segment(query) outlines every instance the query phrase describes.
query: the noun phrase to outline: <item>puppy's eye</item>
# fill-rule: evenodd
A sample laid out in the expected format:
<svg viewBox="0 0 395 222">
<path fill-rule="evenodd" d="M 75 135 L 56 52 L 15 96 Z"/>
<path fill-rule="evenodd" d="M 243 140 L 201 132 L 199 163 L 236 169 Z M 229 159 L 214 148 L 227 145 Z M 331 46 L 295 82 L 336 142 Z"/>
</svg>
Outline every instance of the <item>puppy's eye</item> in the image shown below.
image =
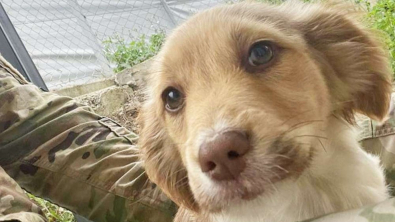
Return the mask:
<svg viewBox="0 0 395 222">
<path fill-rule="evenodd" d="M 254 43 L 251 47 L 249 51 L 249 56 L 248 60 L 250 65 L 253 66 L 258 66 L 266 64 L 271 61 L 274 55 L 274 53 L 271 42 L 267 41 L 259 41 L 261 42 Z"/>
<path fill-rule="evenodd" d="M 184 97 L 180 91 L 173 87 L 169 87 L 164 91 L 162 96 L 164 101 L 166 110 L 167 110 L 170 112 L 175 112 L 182 108 L 182 107 L 184 103 Z"/>
</svg>

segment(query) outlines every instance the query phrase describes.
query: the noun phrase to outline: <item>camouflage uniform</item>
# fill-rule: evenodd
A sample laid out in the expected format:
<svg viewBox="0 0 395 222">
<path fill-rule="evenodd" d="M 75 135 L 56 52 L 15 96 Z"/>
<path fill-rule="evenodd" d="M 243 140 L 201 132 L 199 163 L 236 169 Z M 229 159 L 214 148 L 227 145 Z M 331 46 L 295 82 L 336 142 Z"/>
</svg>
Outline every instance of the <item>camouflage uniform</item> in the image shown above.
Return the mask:
<svg viewBox="0 0 395 222">
<path fill-rule="evenodd" d="M 395 195 L 395 131 L 395 93 L 392 93 L 391 104 L 389 113 L 389 117 L 382 125 L 376 122 L 368 119 L 362 119 L 359 124 L 362 128 L 361 139 L 361 143 L 365 150 L 376 155 L 380 156 L 381 162 L 385 170 L 387 181 L 390 187 L 390 191 L 394 197 Z"/>
<path fill-rule="evenodd" d="M 147 221 L 160 222 L 171 221 L 177 209 L 173 203 L 149 182 L 138 159 L 138 153 L 135 143 L 137 136 L 111 120 L 93 113 L 89 107 L 78 104 L 70 98 L 43 92 L 29 83 L 0 56 L 0 221 L 17 221 L 40 222 L 45 220 L 39 207 L 25 196 L 24 192 L 18 185 L 38 196 L 48 199 L 94 221 L 116 222 L 121 221 Z M 389 180 L 394 179 L 395 145 L 390 144 L 395 139 L 391 125 L 395 125 L 395 117 L 381 127 L 367 119 L 361 123 L 367 131 L 363 133 L 362 144 L 373 147 L 371 152 L 381 155 Z M 391 199 L 380 204 L 359 209 L 325 216 L 313 221 L 335 222 L 344 221 L 367 222 L 395 222 L 395 200 Z"/>
<path fill-rule="evenodd" d="M 115 222 L 120 221 L 171 221 L 177 209 L 173 203 L 153 184 L 149 182 L 138 158 L 138 153 L 135 144 L 137 136 L 111 120 L 93 113 L 89 107 L 78 104 L 71 98 L 60 96 L 50 93 L 43 92 L 33 85 L 27 83 L 23 77 L 2 58 L 0 59 L 0 221 L 6 221 L 10 219 L 33 222 L 44 221 L 40 211 L 36 204 L 28 199 L 14 180 L 22 187 L 35 195 L 40 196 L 71 210 L 93 221 Z"/>
</svg>

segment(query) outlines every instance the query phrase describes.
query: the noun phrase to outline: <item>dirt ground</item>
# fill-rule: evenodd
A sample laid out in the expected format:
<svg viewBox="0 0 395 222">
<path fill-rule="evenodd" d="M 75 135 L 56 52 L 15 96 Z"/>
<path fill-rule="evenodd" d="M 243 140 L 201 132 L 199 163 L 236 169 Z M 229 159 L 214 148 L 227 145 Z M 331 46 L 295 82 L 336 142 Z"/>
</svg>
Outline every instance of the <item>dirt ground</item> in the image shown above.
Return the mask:
<svg viewBox="0 0 395 222">
<path fill-rule="evenodd" d="M 90 106 L 94 111 L 100 115 L 108 117 L 114 120 L 126 128 L 136 133 L 139 133 L 139 127 L 137 121 L 137 117 L 141 106 L 144 99 L 144 95 L 143 91 L 145 90 L 147 81 L 146 77 L 148 76 L 153 59 L 150 59 L 140 64 L 116 74 L 114 81 L 115 85 L 102 90 L 78 97 L 74 98 L 79 102 Z"/>
<path fill-rule="evenodd" d="M 106 89 L 100 92 L 95 93 L 82 96 L 76 98 L 77 101 L 83 104 L 90 106 L 95 112 L 99 114 L 110 118 L 114 120 L 126 128 L 136 133 L 138 133 L 139 126 L 136 120 L 139 111 L 144 98 L 141 87 L 135 86 L 132 87 L 128 86 L 123 86 L 121 87 L 115 86 L 112 88 Z"/>
<path fill-rule="evenodd" d="M 115 112 L 108 116 L 110 118 L 114 120 L 126 128 L 132 131 L 132 132 L 139 133 L 139 126 L 137 122 L 137 118 L 141 105 L 144 100 L 144 98 L 143 94 L 141 90 L 136 90 L 138 91 L 135 91 L 131 94 L 129 94 L 129 101 L 125 102 L 123 106 Z"/>
</svg>

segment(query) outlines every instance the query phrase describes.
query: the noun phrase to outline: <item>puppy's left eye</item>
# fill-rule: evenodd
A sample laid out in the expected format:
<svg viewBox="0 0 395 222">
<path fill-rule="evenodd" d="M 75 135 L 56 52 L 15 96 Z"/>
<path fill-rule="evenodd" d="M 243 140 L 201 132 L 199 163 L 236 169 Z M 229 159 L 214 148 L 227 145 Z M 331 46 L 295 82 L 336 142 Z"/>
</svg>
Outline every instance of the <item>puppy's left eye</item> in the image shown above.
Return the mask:
<svg viewBox="0 0 395 222">
<path fill-rule="evenodd" d="M 273 59 L 274 55 L 273 47 L 272 46 L 271 42 L 265 40 L 263 41 L 257 42 L 252 45 L 249 51 L 249 54 L 248 61 L 251 66 L 258 66 L 263 65 L 268 63 Z"/>
<path fill-rule="evenodd" d="M 184 104 L 184 97 L 182 93 L 177 89 L 173 87 L 168 87 L 163 93 L 162 97 L 165 104 L 165 107 L 167 111 L 172 112 L 176 112 L 181 109 Z"/>
</svg>

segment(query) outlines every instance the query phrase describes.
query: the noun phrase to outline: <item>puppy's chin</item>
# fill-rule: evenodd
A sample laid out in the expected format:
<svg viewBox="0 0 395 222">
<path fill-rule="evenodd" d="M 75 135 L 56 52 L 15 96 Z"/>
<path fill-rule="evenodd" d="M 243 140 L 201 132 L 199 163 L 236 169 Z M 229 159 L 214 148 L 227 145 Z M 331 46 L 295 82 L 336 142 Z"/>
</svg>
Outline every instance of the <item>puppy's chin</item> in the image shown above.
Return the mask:
<svg viewBox="0 0 395 222">
<path fill-rule="evenodd" d="M 255 148 L 253 152 L 246 156 L 246 168 L 235 180 L 221 181 L 214 180 L 202 172 L 196 173 L 199 177 L 195 177 L 189 174 L 191 188 L 195 198 L 202 210 L 214 213 L 222 210 L 229 206 L 254 199 L 261 195 L 269 195 L 276 190 L 276 184 L 284 180 L 292 179 L 296 179 L 308 168 L 312 158 L 313 150 L 311 146 L 303 145 L 293 141 L 278 139 L 270 146 L 264 154 L 260 152 Z"/>
</svg>

